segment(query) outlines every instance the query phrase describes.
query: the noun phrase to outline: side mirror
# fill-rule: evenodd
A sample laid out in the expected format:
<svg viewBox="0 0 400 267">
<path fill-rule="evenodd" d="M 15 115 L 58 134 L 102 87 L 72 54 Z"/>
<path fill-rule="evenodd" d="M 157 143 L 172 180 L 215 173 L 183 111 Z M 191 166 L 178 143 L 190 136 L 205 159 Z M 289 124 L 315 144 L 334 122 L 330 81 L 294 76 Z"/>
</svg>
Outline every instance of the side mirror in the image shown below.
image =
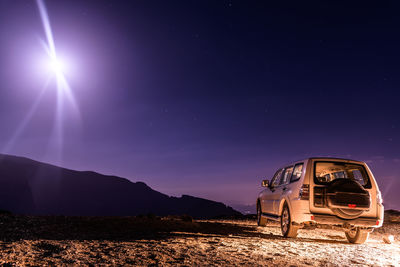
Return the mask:
<svg viewBox="0 0 400 267">
<path fill-rule="evenodd" d="M 269 187 L 269 180 L 262 180 L 262 184 L 261 182 L 262 187 Z"/>
</svg>

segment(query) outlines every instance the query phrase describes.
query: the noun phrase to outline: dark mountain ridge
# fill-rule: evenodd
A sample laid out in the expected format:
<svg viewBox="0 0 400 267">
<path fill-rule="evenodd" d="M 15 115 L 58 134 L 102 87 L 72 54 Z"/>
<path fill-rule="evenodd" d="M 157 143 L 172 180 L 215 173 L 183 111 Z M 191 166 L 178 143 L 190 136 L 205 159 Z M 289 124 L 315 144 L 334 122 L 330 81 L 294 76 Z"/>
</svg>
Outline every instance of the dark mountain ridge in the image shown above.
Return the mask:
<svg viewBox="0 0 400 267">
<path fill-rule="evenodd" d="M 217 216 L 236 215 L 240 213 L 222 203 L 185 195 L 181 197 L 171 197 L 154 190 L 142 182 L 132 182 L 125 178 L 104 175 L 89 171 L 78 171 L 67 169 L 21 157 L 6 155 L 0 155 L 0 209 L 19 214 L 42 215 L 66 215 L 89 216 L 128 216 L 152 213 L 158 215 L 174 215 L 185 214 L 200 218 L 209 218 Z"/>
</svg>

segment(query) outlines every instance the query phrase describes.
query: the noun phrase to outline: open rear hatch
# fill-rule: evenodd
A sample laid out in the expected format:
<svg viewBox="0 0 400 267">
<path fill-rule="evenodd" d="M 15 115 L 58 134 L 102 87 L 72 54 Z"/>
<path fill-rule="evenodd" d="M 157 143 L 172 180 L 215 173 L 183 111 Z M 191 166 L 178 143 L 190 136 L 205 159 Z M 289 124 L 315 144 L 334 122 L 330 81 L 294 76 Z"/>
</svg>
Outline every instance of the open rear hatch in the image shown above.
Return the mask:
<svg viewBox="0 0 400 267">
<path fill-rule="evenodd" d="M 328 208 L 331 209 L 334 214 L 343 219 L 354 219 L 360 216 L 365 212 L 369 210 L 371 205 L 371 200 L 369 192 L 364 187 L 362 184 L 368 184 L 369 180 L 364 169 L 361 165 L 341 162 L 316 162 L 315 182 L 320 185 L 314 186 L 314 207 Z"/>
</svg>

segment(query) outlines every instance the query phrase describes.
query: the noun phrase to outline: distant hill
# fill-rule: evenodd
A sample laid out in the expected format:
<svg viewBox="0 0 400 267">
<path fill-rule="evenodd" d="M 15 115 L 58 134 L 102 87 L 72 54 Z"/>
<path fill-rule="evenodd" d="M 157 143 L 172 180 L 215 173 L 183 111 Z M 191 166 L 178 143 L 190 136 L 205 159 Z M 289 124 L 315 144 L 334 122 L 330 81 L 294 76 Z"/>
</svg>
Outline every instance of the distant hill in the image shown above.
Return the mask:
<svg viewBox="0 0 400 267">
<path fill-rule="evenodd" d="M 200 218 L 208 218 L 227 215 L 239 215 L 240 213 L 222 203 L 186 195 L 179 197 L 171 197 L 154 190 L 142 182 L 132 182 L 124 178 L 113 176 L 108 176 L 89 171 L 76 171 L 58 167 L 25 158 L 7 155 L 0 155 L 0 210 L 6 210 L 19 214 L 44 215 L 68 215 L 91 216 L 127 216 L 152 213 L 158 215 L 176 215 L 185 214 Z"/>
<path fill-rule="evenodd" d="M 243 214 L 247 215 L 252 214 L 256 214 L 257 212 L 256 208 L 256 204 L 255 203 L 251 205 L 239 205 L 241 204 L 232 205 L 232 207 L 236 210 L 237 210 Z"/>
</svg>

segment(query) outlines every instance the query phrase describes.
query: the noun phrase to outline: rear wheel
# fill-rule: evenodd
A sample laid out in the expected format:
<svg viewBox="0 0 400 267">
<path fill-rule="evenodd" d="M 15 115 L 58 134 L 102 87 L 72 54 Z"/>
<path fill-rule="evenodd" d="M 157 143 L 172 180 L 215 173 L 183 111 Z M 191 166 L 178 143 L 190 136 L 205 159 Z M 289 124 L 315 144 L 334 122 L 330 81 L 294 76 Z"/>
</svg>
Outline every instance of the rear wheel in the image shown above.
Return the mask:
<svg viewBox="0 0 400 267">
<path fill-rule="evenodd" d="M 297 236 L 297 231 L 300 228 L 292 224 L 292 221 L 289 209 L 287 204 L 285 203 L 283 207 L 281 218 L 281 227 L 282 235 L 285 237 L 293 237 L 293 238 Z"/>
<path fill-rule="evenodd" d="M 259 201 L 257 201 L 257 222 L 258 226 L 266 226 L 267 224 L 267 219 L 266 219 L 262 217 L 262 213 L 261 206 Z"/>
<path fill-rule="evenodd" d="M 369 231 L 357 227 L 355 228 L 345 232 L 346 237 L 350 243 L 358 244 L 362 244 L 368 240 L 369 235 Z"/>
</svg>

